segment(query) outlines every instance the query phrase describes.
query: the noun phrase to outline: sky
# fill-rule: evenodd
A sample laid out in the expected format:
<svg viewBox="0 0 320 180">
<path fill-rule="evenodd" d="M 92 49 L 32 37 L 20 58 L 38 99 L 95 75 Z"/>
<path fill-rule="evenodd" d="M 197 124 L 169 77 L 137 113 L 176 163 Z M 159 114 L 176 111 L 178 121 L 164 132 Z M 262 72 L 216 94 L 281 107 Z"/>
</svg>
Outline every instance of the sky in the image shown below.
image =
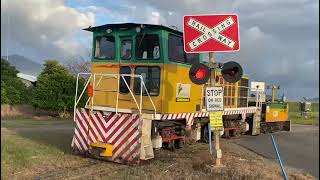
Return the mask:
<svg viewBox="0 0 320 180">
<path fill-rule="evenodd" d="M 19 54 L 41 63 L 47 59 L 56 59 L 63 62 L 81 57 L 89 57 L 92 41 L 92 33 L 80 30 L 87 27 L 113 23 L 123 23 L 128 22 L 158 24 L 169 26 L 175 26 L 182 31 L 182 21 L 183 15 L 209 14 L 238 14 L 240 25 L 240 51 L 232 52 L 216 53 L 216 60 L 220 62 L 235 61 L 241 64 L 245 73 L 249 75 L 251 80 L 267 82 L 265 84 L 280 84 L 279 94 L 285 93 L 287 99 L 300 100 L 304 97 L 311 98 L 319 96 L 319 1 L 309 0 L 248 0 L 244 1 L 234 0 L 223 1 L 219 0 L 190 0 L 186 1 L 176 0 L 151 0 L 147 1 L 141 0 L 120 0 L 116 1 L 106 0 L 1 0 L 1 56 L 6 55 L 8 48 L 10 54 Z"/>
</svg>

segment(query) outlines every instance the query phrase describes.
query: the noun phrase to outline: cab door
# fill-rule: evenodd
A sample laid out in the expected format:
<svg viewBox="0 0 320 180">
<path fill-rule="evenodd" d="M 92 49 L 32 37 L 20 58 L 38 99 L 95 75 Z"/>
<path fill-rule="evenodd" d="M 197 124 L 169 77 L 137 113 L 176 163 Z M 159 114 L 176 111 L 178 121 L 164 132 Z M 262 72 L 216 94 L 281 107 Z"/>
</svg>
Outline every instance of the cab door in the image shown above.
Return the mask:
<svg viewBox="0 0 320 180">
<path fill-rule="evenodd" d="M 133 72 L 132 66 L 133 52 L 133 44 L 132 37 L 130 36 L 120 36 L 120 46 L 119 67 L 119 74 L 132 74 Z M 128 108 L 132 107 L 132 106 L 134 102 L 131 95 L 129 90 L 126 85 L 126 84 L 122 78 L 120 78 L 119 89 L 119 107 L 123 107 Z M 124 77 L 127 83 L 131 90 L 132 90 L 133 78 L 126 76 Z"/>
</svg>

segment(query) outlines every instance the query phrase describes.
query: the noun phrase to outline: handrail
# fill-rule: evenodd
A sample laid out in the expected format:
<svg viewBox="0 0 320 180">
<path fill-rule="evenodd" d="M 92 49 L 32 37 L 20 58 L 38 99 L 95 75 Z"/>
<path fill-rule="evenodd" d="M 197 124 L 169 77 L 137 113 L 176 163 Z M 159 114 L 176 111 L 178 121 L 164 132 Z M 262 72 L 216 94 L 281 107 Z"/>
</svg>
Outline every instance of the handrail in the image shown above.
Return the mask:
<svg viewBox="0 0 320 180">
<path fill-rule="evenodd" d="M 121 77 L 129 91 L 138 109 L 140 114 L 142 113 L 142 95 L 143 87 L 146 92 L 152 105 L 153 106 L 155 115 L 156 115 L 156 108 L 148 91 L 143 80 L 143 78 L 141 75 L 123 74 L 112 74 L 92 73 L 78 73 L 77 75 L 76 90 L 75 94 L 74 115 L 74 119 L 75 121 L 76 109 L 76 108 L 85 91 L 89 84 L 92 78 L 93 78 L 93 97 L 95 94 L 96 88 L 98 87 L 104 75 L 105 76 L 110 76 L 118 79 L 116 103 L 116 114 L 118 114 L 118 107 L 119 93 L 119 89 L 120 77 Z M 135 78 L 140 78 L 140 105 L 139 107 L 138 103 L 125 78 L 123 77 L 127 76 Z M 78 83 L 80 74 L 81 75 L 90 75 L 82 91 L 80 96 L 78 98 L 78 89 L 79 83 Z M 90 109 L 92 112 L 94 105 L 94 98 L 90 96 L 86 102 L 86 107 L 90 101 L 91 99 L 91 105 Z M 100 76 L 100 77 L 97 84 L 95 83 L 96 81 L 96 76 Z"/>
<path fill-rule="evenodd" d="M 130 93 L 134 100 L 134 101 L 136 104 L 139 110 L 139 111 L 141 115 L 141 109 L 140 109 L 135 97 L 134 96 L 130 88 L 125 79 L 123 75 L 121 75 L 121 76 L 125 83 Z"/>
<path fill-rule="evenodd" d="M 155 111 L 155 116 L 156 114 L 156 108 L 152 100 L 146 87 L 143 81 L 143 79 L 141 79 L 141 81 L 143 85 L 150 100 L 152 104 Z M 142 77 L 141 76 L 141 78 L 142 78 Z M 141 92 L 141 94 L 142 94 L 142 93 Z"/>
<path fill-rule="evenodd" d="M 75 98 L 74 113 L 74 122 L 75 120 L 76 106 L 78 104 L 88 85 L 92 76 L 91 73 L 89 78 L 90 79 L 88 79 L 82 92 L 80 95 L 79 99 L 77 100 L 78 85 L 78 82 L 80 73 L 78 73 L 77 76 L 76 87 Z"/>
</svg>

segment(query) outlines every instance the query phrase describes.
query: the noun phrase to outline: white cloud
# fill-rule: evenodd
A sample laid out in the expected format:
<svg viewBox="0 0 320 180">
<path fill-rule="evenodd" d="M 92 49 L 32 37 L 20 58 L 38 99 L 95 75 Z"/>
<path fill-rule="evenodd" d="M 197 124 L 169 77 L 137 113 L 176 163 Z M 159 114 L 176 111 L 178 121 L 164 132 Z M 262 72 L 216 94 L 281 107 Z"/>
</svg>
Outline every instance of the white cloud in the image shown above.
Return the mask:
<svg viewBox="0 0 320 180">
<path fill-rule="evenodd" d="M 278 83 L 282 84 L 282 88 L 289 98 L 295 98 L 302 96 L 303 92 L 308 93 L 318 91 L 319 81 L 318 79 L 319 71 L 318 63 L 309 59 L 319 59 L 319 48 L 318 44 L 319 40 L 318 28 L 319 10 L 319 2 L 308 0 L 289 0 L 281 1 L 273 0 L 269 1 L 261 0 L 237 1 L 214 1 L 210 0 L 194 1 L 178 1 L 166 0 L 160 1 L 152 0 L 147 2 L 147 6 L 155 9 L 164 19 L 169 25 L 174 25 L 181 29 L 183 15 L 198 14 L 212 14 L 235 13 L 239 15 L 240 27 L 240 41 L 241 47 L 239 52 L 229 53 L 218 53 L 216 57 L 221 57 L 218 61 L 225 62 L 231 60 L 237 61 L 243 66 L 245 73 L 252 75 L 251 78 L 269 83 Z M 151 16 L 147 11 L 140 11 L 140 17 Z M 175 12 L 170 16 L 168 16 L 170 12 Z M 310 95 L 315 96 L 315 92 Z"/>
<path fill-rule="evenodd" d="M 3 0 L 1 3 L 1 11 L 4 13 L 1 17 L 1 42 L 10 39 L 11 44 L 17 43 L 27 47 L 32 50 L 41 52 L 49 56 L 58 58 L 61 57 L 66 57 L 81 53 L 83 49 L 81 45 L 77 43 L 76 32 L 77 32 L 84 28 L 94 24 L 94 15 L 91 11 L 85 12 L 80 12 L 76 9 L 65 6 L 63 1 L 47 0 L 30 0 L 26 3 L 23 3 L 19 0 Z M 7 27 L 10 32 L 10 37 L 7 37 Z M 6 19 L 9 15 L 9 25 Z"/>
<path fill-rule="evenodd" d="M 99 6 L 90 2 L 82 2 L 80 7 L 73 8 L 65 6 L 63 1 L 33 0 L 23 3 L 17 0 L 1 0 L 2 25 L 8 11 L 14 21 L 11 25 L 12 42 L 12 46 L 28 48 L 29 47 L 53 57 L 68 54 L 82 52 L 84 47 L 91 48 L 91 33 L 78 31 L 90 25 L 97 25 L 120 22 L 129 22 L 172 25 L 182 30 L 182 15 L 199 14 L 213 14 L 234 13 L 238 14 L 240 23 L 240 41 L 241 47 L 239 52 L 229 53 L 217 53 L 218 61 L 225 62 L 231 60 L 237 61 L 243 66 L 245 73 L 249 74 L 254 79 L 269 83 L 278 82 L 282 85 L 282 90 L 287 91 L 288 97 L 302 96 L 303 92 L 308 93 L 318 90 L 319 60 L 319 26 L 319 1 L 305 0 L 286 0 L 282 1 L 272 0 L 225 1 L 213 0 L 194 0 L 190 1 L 168 0 L 151 0 L 147 1 L 143 0 L 131 1 L 125 0 L 115 3 L 105 3 Z M 2 45 L 4 40 L 5 26 L 1 26 Z M 9 10 L 5 8 L 9 5 Z"/>
</svg>

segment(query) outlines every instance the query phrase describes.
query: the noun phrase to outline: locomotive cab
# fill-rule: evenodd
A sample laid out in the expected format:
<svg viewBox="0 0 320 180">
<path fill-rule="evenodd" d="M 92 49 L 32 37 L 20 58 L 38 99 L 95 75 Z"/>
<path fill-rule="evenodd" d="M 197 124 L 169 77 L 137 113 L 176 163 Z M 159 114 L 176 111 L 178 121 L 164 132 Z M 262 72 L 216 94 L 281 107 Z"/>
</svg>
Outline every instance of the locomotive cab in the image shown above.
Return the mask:
<svg viewBox="0 0 320 180">
<path fill-rule="evenodd" d="M 119 112 L 133 112 L 137 110 L 139 106 L 140 95 L 142 91 L 142 111 L 155 111 L 162 114 L 167 113 L 190 112 L 200 111 L 202 86 L 194 84 L 190 81 L 187 75 L 192 64 L 202 62 L 202 56 L 199 54 L 185 54 L 183 47 L 183 41 L 182 32 L 163 26 L 157 25 L 126 23 L 128 24 L 110 24 L 94 27 L 90 27 L 84 30 L 93 32 L 92 65 L 92 73 L 95 74 L 95 80 L 91 81 L 94 91 L 93 103 L 89 102 L 88 107 L 92 105 L 93 109 L 108 110 L 113 110 L 117 108 Z M 98 74 L 121 74 L 128 75 L 118 78 L 113 78 L 101 76 Z M 138 76 L 132 77 L 135 75 L 141 75 L 143 79 L 144 86 Z"/>
</svg>

